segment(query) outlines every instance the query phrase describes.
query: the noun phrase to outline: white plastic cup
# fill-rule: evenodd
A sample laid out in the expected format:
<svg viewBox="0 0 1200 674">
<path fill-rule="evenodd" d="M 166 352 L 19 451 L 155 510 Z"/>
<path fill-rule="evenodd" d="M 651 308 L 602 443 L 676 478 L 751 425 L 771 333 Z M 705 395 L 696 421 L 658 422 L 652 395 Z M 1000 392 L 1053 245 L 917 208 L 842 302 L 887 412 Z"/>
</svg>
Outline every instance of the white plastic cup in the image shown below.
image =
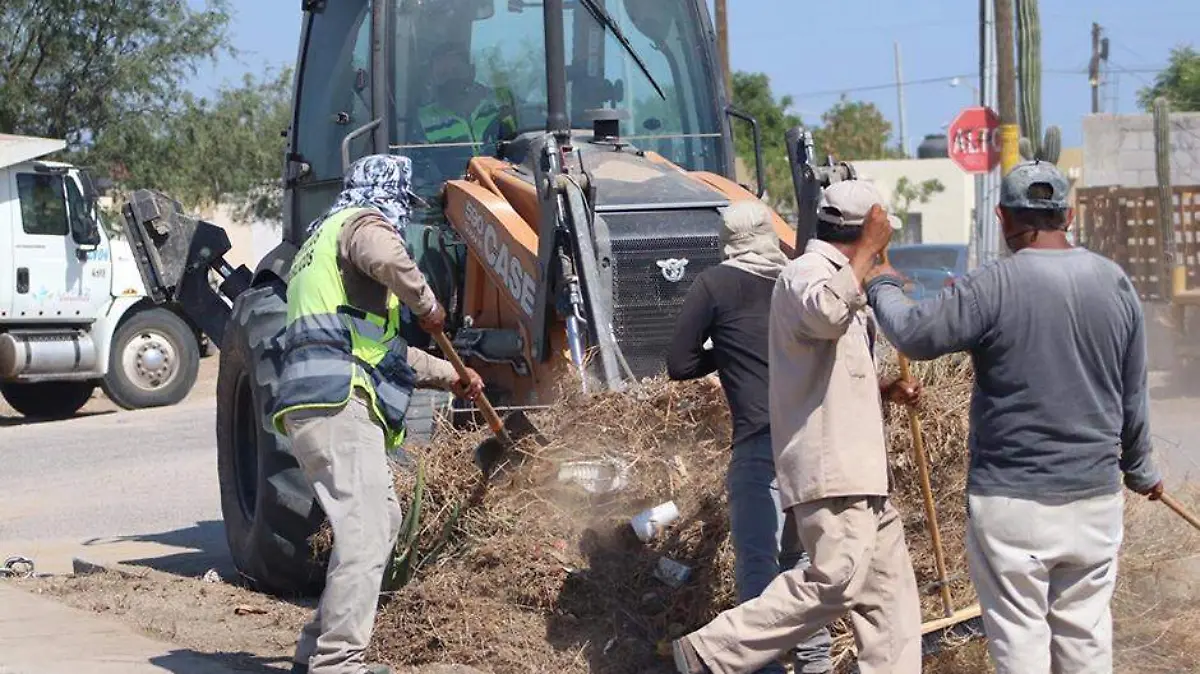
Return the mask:
<svg viewBox="0 0 1200 674">
<path fill-rule="evenodd" d="M 663 530 L 679 518 L 680 513 L 673 501 L 669 501 L 642 512 L 632 518 L 630 523 L 637 537 L 643 542 L 648 542 L 660 535 Z"/>
</svg>

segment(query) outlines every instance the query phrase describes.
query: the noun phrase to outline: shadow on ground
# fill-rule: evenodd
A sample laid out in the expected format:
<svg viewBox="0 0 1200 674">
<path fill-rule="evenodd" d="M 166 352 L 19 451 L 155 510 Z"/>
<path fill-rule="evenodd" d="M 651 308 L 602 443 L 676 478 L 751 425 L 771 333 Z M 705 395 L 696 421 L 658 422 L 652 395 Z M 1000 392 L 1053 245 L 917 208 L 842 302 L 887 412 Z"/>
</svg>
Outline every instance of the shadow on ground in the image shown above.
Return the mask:
<svg viewBox="0 0 1200 674">
<path fill-rule="evenodd" d="M 121 564 L 144 567 L 184 577 L 202 577 L 209 569 L 215 569 L 226 581 L 232 581 L 238 576 L 226 543 L 223 522 L 214 520 L 198 522 L 193 526 L 160 533 L 97 538 L 84 541 L 83 545 L 97 547 L 117 543 L 150 543 L 182 549 L 180 552 L 165 555 L 121 560 Z"/>
<path fill-rule="evenodd" d="M 264 657 L 245 652 L 231 653 L 204 653 L 189 649 L 176 649 L 165 655 L 150 658 L 150 663 L 172 674 L 226 674 L 230 672 L 241 672 L 263 674 L 276 674 L 289 671 L 292 665 L 289 657 Z"/>
</svg>

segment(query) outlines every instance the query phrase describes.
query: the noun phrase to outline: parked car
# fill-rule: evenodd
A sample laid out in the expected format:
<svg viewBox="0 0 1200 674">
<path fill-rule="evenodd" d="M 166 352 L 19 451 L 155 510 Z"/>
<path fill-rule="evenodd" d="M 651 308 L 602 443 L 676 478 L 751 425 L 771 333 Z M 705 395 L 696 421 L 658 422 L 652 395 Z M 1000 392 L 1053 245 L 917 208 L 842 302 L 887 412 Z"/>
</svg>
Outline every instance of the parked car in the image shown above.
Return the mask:
<svg viewBox="0 0 1200 674">
<path fill-rule="evenodd" d="M 905 290 L 909 297 L 918 300 L 926 296 L 935 294 L 966 273 L 968 265 L 968 245 L 944 244 L 912 244 L 891 246 L 888 251 L 889 260 L 894 268 L 908 278 L 910 282 L 906 284 Z"/>
</svg>

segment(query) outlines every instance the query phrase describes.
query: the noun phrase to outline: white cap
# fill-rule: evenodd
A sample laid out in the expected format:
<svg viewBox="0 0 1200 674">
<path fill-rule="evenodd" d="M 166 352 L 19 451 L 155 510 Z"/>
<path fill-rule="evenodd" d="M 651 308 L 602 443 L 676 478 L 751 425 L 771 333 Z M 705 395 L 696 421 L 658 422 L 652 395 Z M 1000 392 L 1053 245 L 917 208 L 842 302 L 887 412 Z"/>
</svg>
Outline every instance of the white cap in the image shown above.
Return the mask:
<svg viewBox="0 0 1200 674">
<path fill-rule="evenodd" d="M 823 221 L 842 226 L 862 226 L 868 212 L 872 206 L 878 205 L 886 211 L 887 207 L 881 195 L 871 182 L 860 180 L 838 181 L 824 190 L 818 209 L 818 218 Z M 893 230 L 902 230 L 902 223 L 898 217 L 888 214 L 888 218 Z"/>
</svg>

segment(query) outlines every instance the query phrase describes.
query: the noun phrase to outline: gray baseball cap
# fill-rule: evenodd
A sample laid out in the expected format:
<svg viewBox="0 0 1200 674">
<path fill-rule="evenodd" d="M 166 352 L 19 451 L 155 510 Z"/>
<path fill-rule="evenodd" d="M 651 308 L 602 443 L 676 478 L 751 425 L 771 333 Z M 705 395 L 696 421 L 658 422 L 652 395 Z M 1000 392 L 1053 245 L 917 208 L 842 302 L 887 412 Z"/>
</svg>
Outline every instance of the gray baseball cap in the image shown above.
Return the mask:
<svg viewBox="0 0 1200 674">
<path fill-rule="evenodd" d="M 877 204 L 886 211 L 887 207 L 882 195 L 872 183 L 862 180 L 846 180 L 834 183 L 824 190 L 818 208 L 818 219 L 831 224 L 850 227 L 863 225 L 867 214 L 873 205 Z M 903 227 L 898 217 L 889 214 L 888 218 L 893 230 L 899 230 Z"/>
<path fill-rule="evenodd" d="M 1066 210 L 1069 206 L 1067 196 L 1069 189 L 1068 181 L 1053 163 L 1035 160 L 1018 164 L 1002 181 L 1000 199 L 1000 207 L 1015 209 Z"/>
</svg>

